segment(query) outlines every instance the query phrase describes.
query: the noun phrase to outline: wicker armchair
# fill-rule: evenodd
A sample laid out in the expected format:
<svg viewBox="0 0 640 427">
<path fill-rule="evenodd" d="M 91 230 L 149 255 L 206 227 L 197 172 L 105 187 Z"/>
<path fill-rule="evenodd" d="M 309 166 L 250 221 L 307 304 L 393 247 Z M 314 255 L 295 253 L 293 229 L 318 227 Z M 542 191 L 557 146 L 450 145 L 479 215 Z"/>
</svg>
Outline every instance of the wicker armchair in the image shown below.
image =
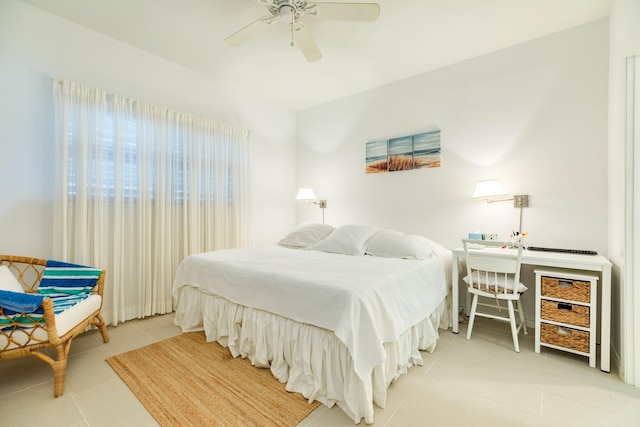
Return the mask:
<svg viewBox="0 0 640 427">
<path fill-rule="evenodd" d="M 75 306 L 73 316 L 60 317 L 54 313 L 54 305 L 51 298 L 45 297 L 41 304 L 44 314 L 44 322 L 40 316 L 40 321 L 29 321 L 36 316 L 30 312 L 14 313 L 0 306 L 0 361 L 18 358 L 31 355 L 43 360 L 52 367 L 54 375 L 54 396 L 57 397 L 63 394 L 66 367 L 71 343 L 74 337 L 85 331 L 91 325 L 98 327 L 105 343 L 109 341 L 106 325 L 100 313 L 102 302 L 105 274 L 102 270 L 89 296 Z M 18 256 L 0 255 L 0 266 L 4 265 L 14 274 L 27 293 L 37 293 L 48 260 Z M 46 349 L 53 349 L 56 356 L 51 356 L 51 351 L 47 352 Z"/>
</svg>

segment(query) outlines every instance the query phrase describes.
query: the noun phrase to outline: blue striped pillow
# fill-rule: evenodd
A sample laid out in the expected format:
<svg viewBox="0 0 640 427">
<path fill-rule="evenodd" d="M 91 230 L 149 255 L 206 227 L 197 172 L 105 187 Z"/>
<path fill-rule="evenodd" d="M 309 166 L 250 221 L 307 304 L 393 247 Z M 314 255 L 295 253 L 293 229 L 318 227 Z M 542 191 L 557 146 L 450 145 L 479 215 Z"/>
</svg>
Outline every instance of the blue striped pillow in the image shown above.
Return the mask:
<svg viewBox="0 0 640 427">
<path fill-rule="evenodd" d="M 89 295 L 97 282 L 102 270 L 98 268 L 89 267 L 49 260 L 46 265 L 40 284 L 38 288 L 38 293 L 52 298 L 61 297 L 67 297 L 71 295 Z"/>
</svg>

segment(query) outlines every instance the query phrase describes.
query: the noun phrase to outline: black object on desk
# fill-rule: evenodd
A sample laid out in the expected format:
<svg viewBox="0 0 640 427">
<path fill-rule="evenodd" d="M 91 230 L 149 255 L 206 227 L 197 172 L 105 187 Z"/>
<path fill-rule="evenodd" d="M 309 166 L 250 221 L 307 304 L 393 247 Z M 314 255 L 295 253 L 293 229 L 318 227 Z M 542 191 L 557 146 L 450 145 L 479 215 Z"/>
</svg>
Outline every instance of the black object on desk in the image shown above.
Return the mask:
<svg viewBox="0 0 640 427">
<path fill-rule="evenodd" d="M 553 248 L 529 246 L 525 249 L 535 251 L 551 252 L 564 253 L 576 254 L 585 255 L 597 255 L 597 252 L 592 250 L 571 249 Z"/>
</svg>

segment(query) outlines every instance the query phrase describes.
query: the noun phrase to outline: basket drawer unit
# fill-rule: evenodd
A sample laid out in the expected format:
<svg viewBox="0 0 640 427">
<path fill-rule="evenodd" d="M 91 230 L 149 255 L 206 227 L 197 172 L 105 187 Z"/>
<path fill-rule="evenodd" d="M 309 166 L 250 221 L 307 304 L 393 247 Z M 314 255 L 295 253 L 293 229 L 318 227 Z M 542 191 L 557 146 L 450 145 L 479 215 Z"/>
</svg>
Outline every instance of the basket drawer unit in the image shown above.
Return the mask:
<svg viewBox="0 0 640 427">
<path fill-rule="evenodd" d="M 535 269 L 536 283 L 535 352 L 540 353 L 541 347 L 548 347 L 557 350 L 561 350 L 589 357 L 589 366 L 596 367 L 596 340 L 597 286 L 598 276 L 581 271 L 553 269 Z"/>
<path fill-rule="evenodd" d="M 545 320 L 589 328 L 590 324 L 590 307 L 588 306 L 567 302 L 561 302 L 541 299 L 541 320 L 545 322 Z"/>
<path fill-rule="evenodd" d="M 589 345 L 590 333 L 581 330 L 573 329 L 568 327 L 545 323 L 541 323 L 541 344 L 548 344 L 585 353 L 589 353 Z"/>
<path fill-rule="evenodd" d="M 590 282 L 576 280 L 572 280 L 554 277 L 549 277 L 543 276 L 541 279 L 543 296 L 557 298 L 571 301 L 589 303 L 590 301 Z"/>
</svg>

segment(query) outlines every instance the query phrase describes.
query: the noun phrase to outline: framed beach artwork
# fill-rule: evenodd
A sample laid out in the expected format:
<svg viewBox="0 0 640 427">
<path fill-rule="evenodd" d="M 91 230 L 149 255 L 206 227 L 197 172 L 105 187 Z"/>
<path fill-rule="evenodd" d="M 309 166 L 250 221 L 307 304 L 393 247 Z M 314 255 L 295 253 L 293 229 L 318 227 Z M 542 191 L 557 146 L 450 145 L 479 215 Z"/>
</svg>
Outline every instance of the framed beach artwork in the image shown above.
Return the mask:
<svg viewBox="0 0 640 427">
<path fill-rule="evenodd" d="M 416 169 L 440 167 L 441 142 L 440 137 L 440 130 L 428 132 L 386 140 L 371 141 L 366 143 L 366 174 L 382 173 Z"/>
<path fill-rule="evenodd" d="M 382 140 L 378 141 L 371 141 L 366 144 L 366 173 L 380 173 L 387 172 L 388 148 L 388 140 Z"/>
</svg>

